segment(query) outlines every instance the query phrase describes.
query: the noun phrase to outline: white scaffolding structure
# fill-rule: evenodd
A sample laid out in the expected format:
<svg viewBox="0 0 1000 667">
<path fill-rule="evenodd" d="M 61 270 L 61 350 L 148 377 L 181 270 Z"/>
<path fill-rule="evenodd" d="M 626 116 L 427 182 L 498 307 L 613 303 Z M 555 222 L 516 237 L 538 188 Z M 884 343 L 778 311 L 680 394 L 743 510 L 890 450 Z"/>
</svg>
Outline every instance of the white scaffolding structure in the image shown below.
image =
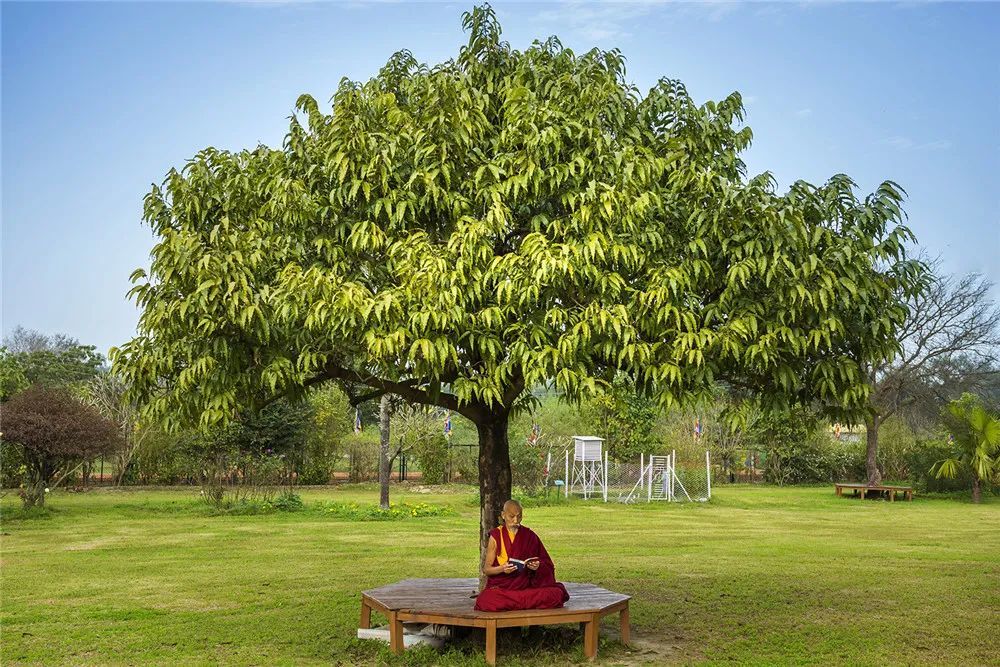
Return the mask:
<svg viewBox="0 0 1000 667">
<path fill-rule="evenodd" d="M 644 456 L 640 459 L 639 472 L 636 480 L 627 493 L 623 490 L 619 492 L 619 501 L 625 503 L 661 501 L 674 502 L 708 501 L 711 497 L 710 464 L 710 454 L 706 450 L 704 478 L 687 469 L 678 472 L 676 450 L 665 456 Z M 693 483 L 696 488 L 688 488 Z"/>
<path fill-rule="evenodd" d="M 607 452 L 603 452 L 603 439 L 595 436 L 573 436 L 574 448 L 574 454 L 571 468 L 568 449 L 566 453 L 566 478 L 568 482 L 565 487 L 565 494 L 568 498 L 570 493 L 581 494 L 585 500 L 599 494 L 607 503 L 608 457 Z"/>
</svg>

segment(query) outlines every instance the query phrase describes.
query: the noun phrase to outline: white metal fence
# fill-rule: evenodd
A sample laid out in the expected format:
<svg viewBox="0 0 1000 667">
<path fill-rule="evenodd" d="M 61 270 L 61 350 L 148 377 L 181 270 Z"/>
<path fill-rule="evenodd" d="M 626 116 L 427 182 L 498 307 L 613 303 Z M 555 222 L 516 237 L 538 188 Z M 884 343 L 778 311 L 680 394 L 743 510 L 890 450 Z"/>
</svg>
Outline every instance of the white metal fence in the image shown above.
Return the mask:
<svg viewBox="0 0 1000 667">
<path fill-rule="evenodd" d="M 585 497 L 608 501 L 628 503 L 661 501 L 672 502 L 703 502 L 711 499 L 711 465 L 708 451 L 702 460 L 680 459 L 675 452 L 667 456 L 643 456 L 637 461 L 624 462 L 606 461 L 607 490 L 590 486 Z M 579 492 L 573 487 L 567 486 L 561 490 L 567 495 Z M 566 470 L 573 475 L 569 454 L 566 454 Z"/>
</svg>

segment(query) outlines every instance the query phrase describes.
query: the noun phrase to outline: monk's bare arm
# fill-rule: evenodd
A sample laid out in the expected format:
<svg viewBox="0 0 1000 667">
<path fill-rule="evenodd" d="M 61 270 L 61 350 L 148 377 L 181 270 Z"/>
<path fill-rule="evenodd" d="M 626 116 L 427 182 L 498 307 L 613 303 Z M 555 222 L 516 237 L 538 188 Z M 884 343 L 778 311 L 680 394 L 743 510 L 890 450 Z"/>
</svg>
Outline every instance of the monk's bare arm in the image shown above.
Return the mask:
<svg viewBox="0 0 1000 667">
<path fill-rule="evenodd" d="M 493 537 L 490 536 L 485 559 L 484 566 L 482 572 L 484 576 L 491 576 L 511 571 L 517 568 L 510 564 L 494 566 L 490 565 L 496 560 L 497 545 Z"/>
</svg>

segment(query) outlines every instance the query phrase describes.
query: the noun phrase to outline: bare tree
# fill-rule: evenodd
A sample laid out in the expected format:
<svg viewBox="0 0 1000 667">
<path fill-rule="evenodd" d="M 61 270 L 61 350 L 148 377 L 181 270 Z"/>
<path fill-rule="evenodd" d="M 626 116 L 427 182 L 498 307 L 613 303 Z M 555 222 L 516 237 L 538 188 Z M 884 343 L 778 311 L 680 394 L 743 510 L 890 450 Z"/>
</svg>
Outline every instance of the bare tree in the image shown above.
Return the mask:
<svg viewBox="0 0 1000 667">
<path fill-rule="evenodd" d="M 14 354 L 25 354 L 42 351 L 62 352 L 80 344 L 78 339 L 62 334 L 48 335 L 35 330 L 27 329 L 18 324 L 4 339 L 4 345 Z"/>
<path fill-rule="evenodd" d="M 139 410 L 135 404 L 125 399 L 125 385 L 122 380 L 109 373 L 104 373 L 93 378 L 86 387 L 84 393 L 86 402 L 98 410 L 104 417 L 117 425 L 122 435 L 123 445 L 117 452 L 117 472 L 115 476 L 115 485 L 119 486 L 136 452 L 150 431 L 140 426 L 139 419 Z"/>
<path fill-rule="evenodd" d="M 996 380 L 1000 358 L 1000 310 L 990 297 L 992 283 L 979 274 L 973 273 L 960 278 L 952 276 L 936 277 L 925 291 L 909 300 L 910 315 L 899 335 L 902 351 L 893 361 L 867 368 L 872 388 L 869 414 L 866 420 L 867 438 L 866 471 L 869 485 L 881 484 L 881 474 L 877 465 L 878 433 L 881 424 L 891 416 L 902 413 L 919 414 L 936 414 L 942 405 L 966 392 L 974 392 Z M 938 262 L 930 262 L 933 269 Z"/>
</svg>

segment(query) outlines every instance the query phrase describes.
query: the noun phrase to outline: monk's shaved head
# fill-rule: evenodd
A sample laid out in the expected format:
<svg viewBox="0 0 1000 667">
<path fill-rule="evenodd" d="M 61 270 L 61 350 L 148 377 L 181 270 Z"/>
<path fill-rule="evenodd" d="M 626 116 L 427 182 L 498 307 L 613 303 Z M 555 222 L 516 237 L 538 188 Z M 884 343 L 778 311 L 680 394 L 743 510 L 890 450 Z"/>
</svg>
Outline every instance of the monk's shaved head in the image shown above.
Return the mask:
<svg viewBox="0 0 1000 667">
<path fill-rule="evenodd" d="M 508 499 L 504 504 L 502 510 L 505 513 L 517 510 L 523 511 L 521 504 L 517 501 L 512 499 Z"/>
</svg>

